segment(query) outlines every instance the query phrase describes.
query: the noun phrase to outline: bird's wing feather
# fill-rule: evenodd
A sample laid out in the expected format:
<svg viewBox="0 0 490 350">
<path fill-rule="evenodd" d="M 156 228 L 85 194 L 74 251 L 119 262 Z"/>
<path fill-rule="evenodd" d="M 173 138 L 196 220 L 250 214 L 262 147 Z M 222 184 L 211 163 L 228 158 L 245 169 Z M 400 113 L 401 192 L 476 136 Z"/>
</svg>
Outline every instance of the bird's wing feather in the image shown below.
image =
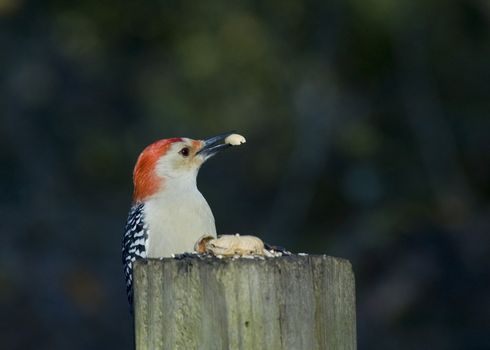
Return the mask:
<svg viewBox="0 0 490 350">
<path fill-rule="evenodd" d="M 141 204 L 135 204 L 130 210 L 125 228 L 122 245 L 122 261 L 124 266 L 124 270 L 126 282 L 127 295 L 131 310 L 133 305 L 133 295 L 132 280 L 133 262 L 139 258 L 146 258 L 147 255 L 145 245 L 148 238 L 148 232 L 149 234 L 148 226 L 145 222 L 144 213 L 144 204 L 140 203 Z"/>
</svg>

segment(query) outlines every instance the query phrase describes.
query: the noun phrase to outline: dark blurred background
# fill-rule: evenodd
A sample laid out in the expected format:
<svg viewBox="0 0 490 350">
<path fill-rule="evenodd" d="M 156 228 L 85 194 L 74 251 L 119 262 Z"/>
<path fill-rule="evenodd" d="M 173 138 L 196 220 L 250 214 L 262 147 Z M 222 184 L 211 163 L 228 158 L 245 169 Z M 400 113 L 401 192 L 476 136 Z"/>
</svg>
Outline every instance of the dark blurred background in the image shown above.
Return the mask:
<svg viewBox="0 0 490 350">
<path fill-rule="evenodd" d="M 297 252 L 324 253 L 351 259 L 357 279 L 359 349 L 490 349 L 490 2 L 486 0 L 457 0 L 237 1 L 56 1 L 0 0 L 0 88 L 1 94 L 0 153 L 0 331 L 1 349 L 132 349 L 132 338 L 120 259 L 120 244 L 132 190 L 131 169 L 142 148 L 157 139 L 175 136 L 200 138 L 235 129 L 247 137 L 247 146 L 218 155 L 202 169 L 198 184 L 214 211 L 219 233 L 251 233 Z"/>
</svg>

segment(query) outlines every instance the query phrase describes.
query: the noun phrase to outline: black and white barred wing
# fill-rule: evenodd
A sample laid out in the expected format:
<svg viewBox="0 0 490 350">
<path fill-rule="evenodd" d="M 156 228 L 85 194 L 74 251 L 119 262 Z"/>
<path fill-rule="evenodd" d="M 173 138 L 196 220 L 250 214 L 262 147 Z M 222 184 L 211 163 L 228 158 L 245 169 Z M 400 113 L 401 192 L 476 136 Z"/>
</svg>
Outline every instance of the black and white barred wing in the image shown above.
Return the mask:
<svg viewBox="0 0 490 350">
<path fill-rule="evenodd" d="M 146 258 L 146 250 L 145 246 L 148 236 L 148 227 L 144 219 L 144 204 L 136 204 L 131 209 L 128 216 L 123 239 L 122 254 L 122 260 L 124 267 L 124 271 L 126 282 L 126 287 L 129 304 L 131 309 L 133 304 L 133 289 L 132 285 L 133 275 L 132 276 L 133 268 L 133 262 L 139 258 Z"/>
</svg>

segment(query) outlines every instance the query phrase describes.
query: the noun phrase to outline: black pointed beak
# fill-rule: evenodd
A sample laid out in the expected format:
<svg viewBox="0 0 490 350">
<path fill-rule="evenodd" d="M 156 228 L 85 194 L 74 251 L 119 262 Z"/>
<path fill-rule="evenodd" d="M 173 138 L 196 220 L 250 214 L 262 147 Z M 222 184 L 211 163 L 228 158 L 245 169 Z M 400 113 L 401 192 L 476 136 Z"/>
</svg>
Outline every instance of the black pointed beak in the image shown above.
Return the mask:
<svg viewBox="0 0 490 350">
<path fill-rule="evenodd" d="M 235 132 L 228 132 L 219 135 L 207 138 L 203 140 L 204 146 L 196 153 L 205 157 L 206 159 L 214 155 L 221 150 L 231 147 L 231 145 L 224 142 L 226 138 Z"/>
</svg>

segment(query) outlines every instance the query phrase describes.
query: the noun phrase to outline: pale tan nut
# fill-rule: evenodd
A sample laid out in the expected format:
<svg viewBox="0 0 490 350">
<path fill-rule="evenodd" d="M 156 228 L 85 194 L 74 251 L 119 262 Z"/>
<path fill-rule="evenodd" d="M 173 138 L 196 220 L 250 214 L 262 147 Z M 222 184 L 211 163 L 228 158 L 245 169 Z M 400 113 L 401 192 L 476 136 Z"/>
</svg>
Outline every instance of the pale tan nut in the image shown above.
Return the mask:
<svg viewBox="0 0 490 350">
<path fill-rule="evenodd" d="M 195 244 L 194 247 L 194 251 L 201 254 L 207 253 L 206 244 L 211 240 L 215 239 L 215 237 L 210 235 L 202 235 Z"/>
<path fill-rule="evenodd" d="M 204 248 L 204 253 L 209 253 L 216 256 L 225 256 L 227 257 L 253 255 L 264 255 L 264 243 L 258 237 L 252 236 L 226 235 L 222 235 L 221 237 L 215 238 L 208 236 L 204 236 L 196 243 L 195 248 L 197 252 L 203 253 L 203 246 Z"/>
<path fill-rule="evenodd" d="M 264 245 L 262 241 L 258 238 L 254 236 L 225 235 L 224 235 L 216 239 L 208 241 L 206 247 L 211 254 L 218 255 L 228 256 L 239 255 L 241 256 L 246 255 L 262 255 L 264 250 Z"/>
<path fill-rule="evenodd" d="M 229 144 L 233 146 L 238 146 L 242 144 L 246 143 L 246 139 L 242 135 L 236 134 L 232 134 L 228 136 L 224 139 L 225 144 Z"/>
</svg>

